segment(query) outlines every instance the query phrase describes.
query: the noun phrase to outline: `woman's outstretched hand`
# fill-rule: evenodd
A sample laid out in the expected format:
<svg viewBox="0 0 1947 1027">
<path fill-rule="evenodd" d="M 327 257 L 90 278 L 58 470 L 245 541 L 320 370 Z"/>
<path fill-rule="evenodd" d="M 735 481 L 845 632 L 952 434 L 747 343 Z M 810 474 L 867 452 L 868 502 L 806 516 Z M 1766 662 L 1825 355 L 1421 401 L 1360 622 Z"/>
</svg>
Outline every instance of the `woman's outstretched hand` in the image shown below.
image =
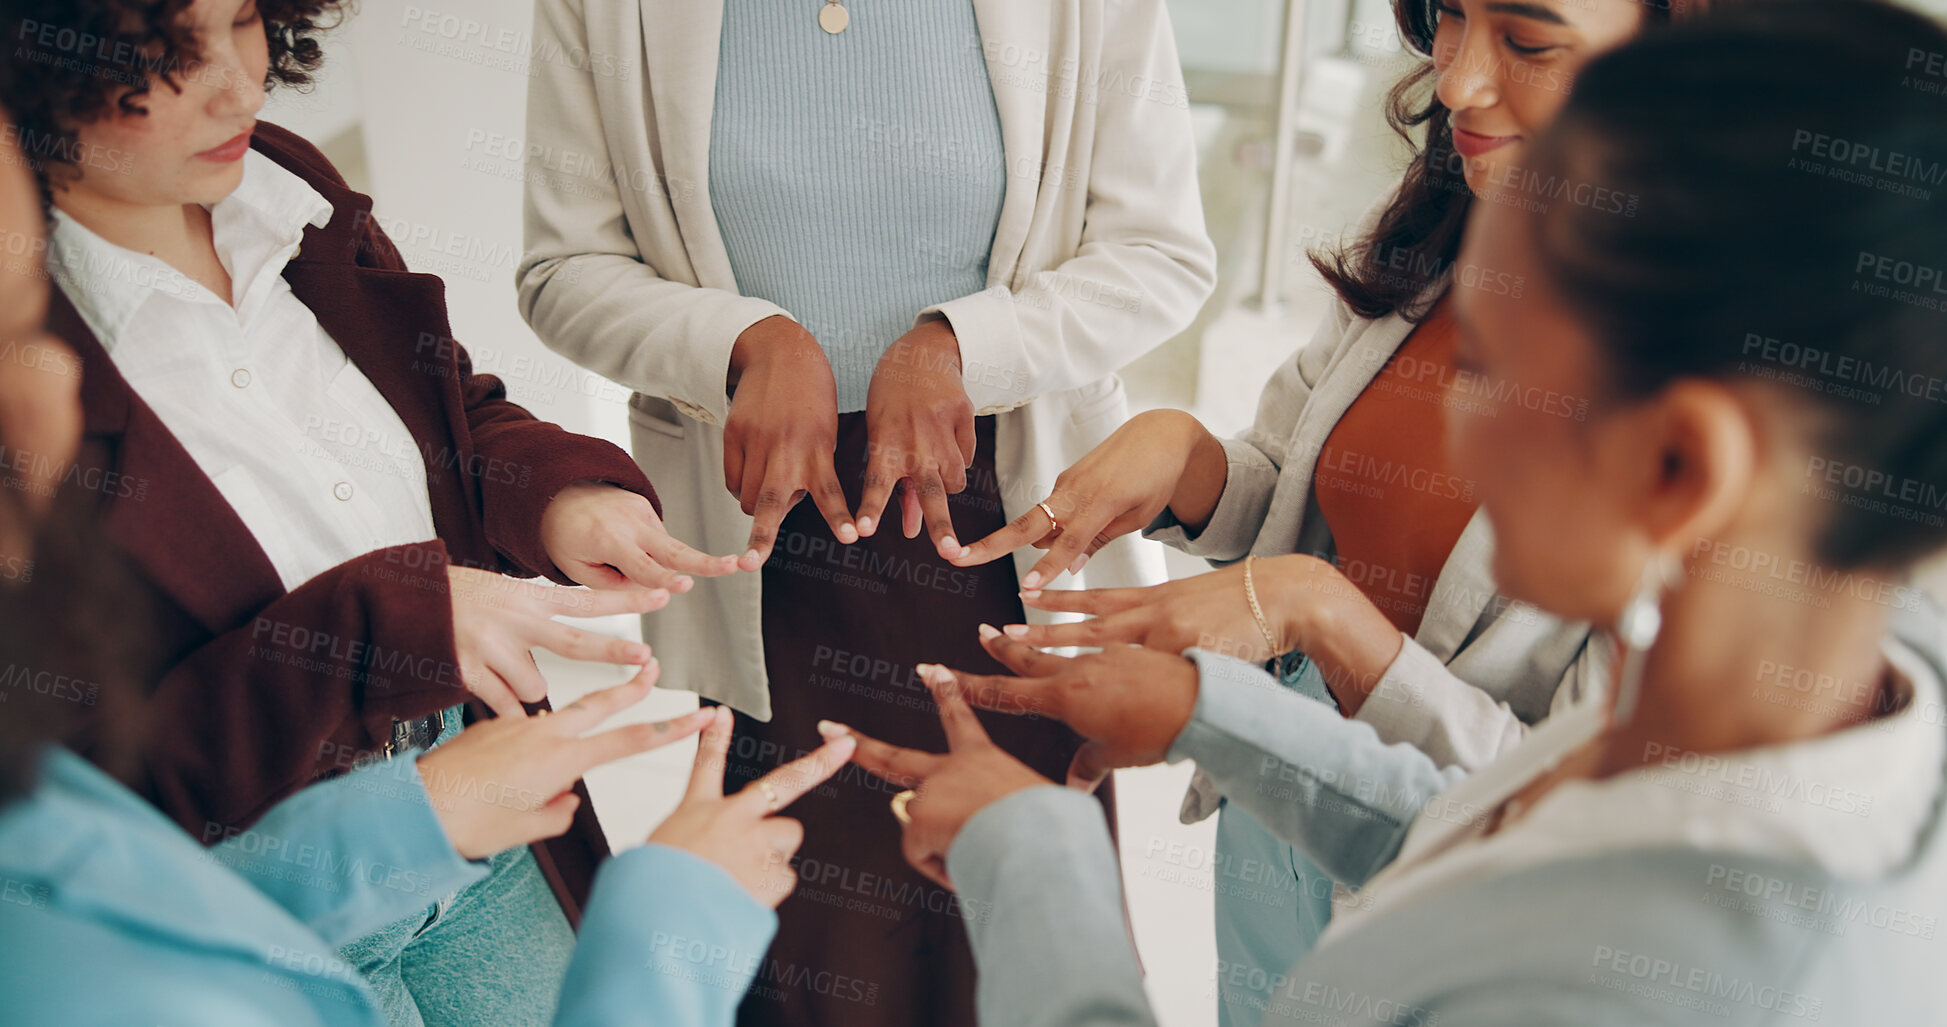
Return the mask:
<svg viewBox="0 0 1947 1027">
<path fill-rule="evenodd" d="M 803 841 L 803 825 L 795 819 L 773 815 L 834 774 L 854 754 L 851 738 L 834 739 L 809 754 L 775 770 L 726 797 L 722 789 L 734 721 L 728 708 L 718 707 L 700 712 L 705 726 L 684 801 L 653 832 L 648 841 L 686 850 L 723 868 L 760 902 L 775 909 L 792 891 L 798 880 L 789 860 Z"/>
<path fill-rule="evenodd" d="M 1199 528 L 1207 522 L 1226 481 L 1227 465 L 1221 444 L 1194 418 L 1182 411 L 1158 410 L 1136 416 L 1056 478 L 1055 487 L 1044 502 L 948 559 L 961 566 L 984 564 L 1029 545 L 1049 551 L 1020 582 L 1023 590 L 1031 593 L 1066 571 L 1078 573 L 1089 557 L 1116 538 L 1145 528 L 1167 505 L 1186 526 Z"/>
<path fill-rule="evenodd" d="M 597 589 L 662 588 L 678 594 L 694 587 L 690 575 L 723 576 L 740 570 L 737 556 L 710 556 L 671 536 L 648 498 L 604 482 L 586 481 L 568 485 L 550 501 L 541 518 L 541 538 L 546 552 L 563 574 L 577 583 Z"/>
<path fill-rule="evenodd" d="M 902 851 L 909 863 L 925 876 L 951 891 L 953 887 L 945 869 L 945 856 L 966 821 L 989 804 L 1014 792 L 1052 783 L 994 744 L 979 722 L 951 675 L 936 667 L 922 666 L 921 671 L 938 704 L 950 751 L 941 755 L 894 746 L 865 736 L 841 724 L 821 721 L 820 732 L 830 739 L 856 739 L 858 748 L 851 759 L 866 770 L 899 787 L 917 791 L 904 808 L 911 820 L 902 827 Z"/>
<path fill-rule="evenodd" d="M 1057 624 L 1004 626 L 1007 637 L 1033 647 L 1137 645 L 1176 654 L 1194 646 L 1255 664 L 1306 644 L 1319 633 L 1317 622 L 1347 604 L 1370 606 L 1363 593 L 1328 562 L 1301 553 L 1253 561 L 1254 588 L 1266 620 L 1261 627 L 1248 602 L 1242 563 L 1148 587 L 1072 591 L 1042 590 L 1022 597 L 1026 606 L 1043 611 L 1082 613 L 1091 619 Z M 1380 629 L 1389 637 L 1396 633 L 1380 614 Z"/>
<path fill-rule="evenodd" d="M 964 550 L 954 535 L 947 497 L 965 490 L 976 447 L 973 408 L 964 388 L 958 341 L 946 320 L 920 323 L 892 344 L 878 361 L 868 391 L 867 410 L 869 449 L 867 469 L 857 523 L 861 535 L 873 535 L 882 523 L 895 486 L 903 485 L 904 533 L 909 538 L 916 536 L 920 526 L 912 515 L 916 506 L 933 543 L 943 558 L 954 560 Z"/>
<path fill-rule="evenodd" d="M 696 713 L 657 723 L 633 724 L 592 735 L 588 733 L 610 717 L 647 697 L 660 670 L 653 661 L 626 683 L 589 694 L 558 711 L 530 718 L 497 718 L 474 724 L 452 739 L 418 757 L 417 766 L 433 808 L 456 851 L 466 859 L 481 859 L 512 847 L 557 836 L 566 831 L 580 802 L 572 787 L 592 768 L 677 741 L 701 729 L 709 719 Z"/>
<path fill-rule="evenodd" d="M 1001 712 L 1047 716 L 1065 722 L 1086 740 L 1071 762 L 1066 781 L 1070 787 L 1091 791 L 1115 769 L 1160 763 L 1193 715 L 1199 691 L 1198 672 L 1190 661 L 1174 654 L 1136 647 L 1112 647 L 1097 653 L 1071 658 L 1044 653 L 1009 639 L 989 626 L 981 626 L 982 646 L 1018 676 L 982 675 L 944 670 L 974 706 Z"/>
<path fill-rule="evenodd" d="M 810 496 L 841 543 L 850 544 L 859 538 L 833 465 L 837 428 L 836 386 L 828 360 L 815 338 L 802 325 L 776 314 L 745 329 L 734 344 L 727 383 L 732 395 L 724 430 L 724 470 L 726 487 L 754 522 L 745 553 L 737 561 L 743 571 L 756 571 L 763 565 L 777 541 L 778 528 L 788 512 L 803 498 Z"/>
<path fill-rule="evenodd" d="M 521 704 L 539 702 L 547 696 L 547 684 L 530 651 L 540 647 L 571 659 L 626 665 L 646 663 L 652 657 L 648 645 L 606 636 L 554 621 L 555 616 L 590 617 L 649 612 L 668 604 L 667 590 L 633 588 L 592 591 L 512 578 L 500 573 L 448 564 L 446 571 L 456 653 L 462 683 L 500 717 L 516 719 L 526 716 Z"/>
</svg>

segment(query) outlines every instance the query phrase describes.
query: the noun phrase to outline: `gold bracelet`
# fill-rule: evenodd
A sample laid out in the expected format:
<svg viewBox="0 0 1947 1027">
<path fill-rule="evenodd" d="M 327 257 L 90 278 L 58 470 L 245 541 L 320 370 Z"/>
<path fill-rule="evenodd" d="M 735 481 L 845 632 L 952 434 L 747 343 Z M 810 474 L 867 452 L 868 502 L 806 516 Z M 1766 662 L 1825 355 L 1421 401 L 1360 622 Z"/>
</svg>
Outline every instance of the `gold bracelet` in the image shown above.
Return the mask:
<svg viewBox="0 0 1947 1027">
<path fill-rule="evenodd" d="M 1261 632 L 1270 649 L 1272 658 L 1280 656 L 1285 650 L 1270 628 L 1269 622 L 1258 600 L 1254 584 L 1253 567 L 1254 555 L 1247 555 L 1245 559 L 1244 588 L 1247 602 Z"/>
</svg>

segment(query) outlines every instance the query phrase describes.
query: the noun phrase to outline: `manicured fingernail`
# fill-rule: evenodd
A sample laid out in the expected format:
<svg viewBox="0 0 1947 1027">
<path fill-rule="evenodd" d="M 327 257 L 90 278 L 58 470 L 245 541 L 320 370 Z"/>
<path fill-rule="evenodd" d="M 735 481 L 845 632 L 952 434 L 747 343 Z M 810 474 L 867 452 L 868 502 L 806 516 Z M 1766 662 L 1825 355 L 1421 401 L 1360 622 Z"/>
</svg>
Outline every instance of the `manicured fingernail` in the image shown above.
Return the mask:
<svg viewBox="0 0 1947 1027">
<path fill-rule="evenodd" d="M 1004 631 L 1007 636 L 1018 639 L 1026 636 L 1028 632 L 1028 626 L 1024 624 L 1005 625 Z"/>
<path fill-rule="evenodd" d="M 940 545 L 942 552 L 949 557 L 957 555 L 961 547 L 954 536 L 949 535 L 942 538 Z"/>
<path fill-rule="evenodd" d="M 1038 600 L 1041 596 L 1041 590 L 1036 589 L 1030 590 L 1023 590 L 1019 593 L 1022 598 L 1029 601 Z"/>
<path fill-rule="evenodd" d="M 1086 565 L 1090 558 L 1089 554 L 1082 554 L 1070 565 L 1069 570 L 1071 574 L 1080 572 Z"/>
<path fill-rule="evenodd" d="M 1040 571 L 1030 571 L 1020 584 L 1025 593 L 1037 590 L 1043 580 Z"/>
<path fill-rule="evenodd" d="M 842 543 L 849 544 L 855 543 L 860 538 L 858 530 L 853 524 L 847 523 L 840 526 L 837 536 Z"/>
<path fill-rule="evenodd" d="M 850 729 L 843 725 L 829 720 L 819 720 L 816 726 L 821 736 L 827 739 L 835 739 L 850 734 Z"/>
<path fill-rule="evenodd" d="M 761 563 L 761 555 L 757 549 L 751 548 L 740 558 L 740 562 Z"/>
<path fill-rule="evenodd" d="M 990 640 L 1000 635 L 999 631 L 989 624 L 983 623 L 978 626 L 979 637 L 985 640 Z"/>
<path fill-rule="evenodd" d="M 857 522 L 857 528 L 861 534 L 867 534 L 872 530 L 874 523 L 874 519 L 868 516 L 859 518 Z"/>
<path fill-rule="evenodd" d="M 664 588 L 658 588 L 650 590 L 649 599 L 656 602 L 666 601 L 670 596 L 670 592 Z"/>
</svg>

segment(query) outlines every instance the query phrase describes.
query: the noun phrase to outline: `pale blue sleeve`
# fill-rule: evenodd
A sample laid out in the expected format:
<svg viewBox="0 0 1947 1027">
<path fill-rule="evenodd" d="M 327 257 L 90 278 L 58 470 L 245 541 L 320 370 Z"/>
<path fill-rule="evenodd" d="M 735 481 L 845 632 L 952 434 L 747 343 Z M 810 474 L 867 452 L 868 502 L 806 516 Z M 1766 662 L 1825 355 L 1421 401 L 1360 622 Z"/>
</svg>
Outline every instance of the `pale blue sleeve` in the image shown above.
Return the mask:
<svg viewBox="0 0 1947 1027">
<path fill-rule="evenodd" d="M 728 1027 L 744 994 L 759 976 L 778 921 L 774 912 L 758 902 L 727 871 L 687 851 L 651 842 L 613 857 L 600 868 L 583 916 L 578 944 L 564 984 L 555 1022 L 558 1027 L 645 1025 L 676 1027 Z"/>
<path fill-rule="evenodd" d="M 486 863 L 469 861 L 455 851 L 431 805 L 413 753 L 402 756 L 306 787 L 274 806 L 250 828 L 238 831 L 214 826 L 204 833 L 209 858 L 227 866 L 334 947 L 362 937 L 486 876 Z"/>
<path fill-rule="evenodd" d="M 1429 799 L 1466 776 L 1459 767 L 1440 769 L 1426 753 L 1407 744 L 1385 744 L 1370 725 L 1343 717 L 1335 708 L 1289 689 L 1259 666 L 1193 648 L 1184 653 L 1199 667 L 1199 694 L 1192 717 L 1167 754 L 1171 763 L 1192 758 L 1226 797 L 1339 881 L 1356 889 L 1395 857 L 1412 822 Z"/>
<path fill-rule="evenodd" d="M 1118 859 L 1098 802 L 1082 792 L 1048 784 L 1014 793 L 980 810 L 963 827 L 948 853 L 947 870 L 962 901 L 978 972 L 976 998 L 979 1023 L 1012 1027 L 1101 1027 L 1154 1024 L 1136 957 L 1124 920 Z"/>
</svg>

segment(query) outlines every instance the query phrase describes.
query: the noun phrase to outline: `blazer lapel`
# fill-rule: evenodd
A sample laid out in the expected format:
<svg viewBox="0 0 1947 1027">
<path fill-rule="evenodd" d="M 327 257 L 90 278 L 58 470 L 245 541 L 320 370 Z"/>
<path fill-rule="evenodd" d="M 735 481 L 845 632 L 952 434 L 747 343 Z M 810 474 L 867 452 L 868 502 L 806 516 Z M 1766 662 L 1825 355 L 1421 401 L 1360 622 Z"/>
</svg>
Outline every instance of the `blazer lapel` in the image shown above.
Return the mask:
<svg viewBox="0 0 1947 1027">
<path fill-rule="evenodd" d="M 661 173 L 672 183 L 689 184 L 693 202 L 671 202 L 697 284 L 736 292 L 735 278 L 709 198 L 709 164 L 710 136 L 725 0 L 686 0 L 682 4 L 660 0 L 641 0 L 640 11 L 648 101 L 662 164 Z"/>
<path fill-rule="evenodd" d="M 1046 68 L 1066 67 L 1065 59 L 1077 57 L 1079 11 L 1071 4 L 1048 5 L 1023 3 L 1018 0 L 975 0 L 974 8 L 1000 124 L 1005 165 L 1010 171 L 991 253 L 988 285 L 1009 285 L 1019 270 L 1041 194 L 1039 178 L 1027 178 L 1014 173 L 1019 168 L 1046 168 L 1051 162 L 1047 160 L 1047 109 L 1060 93 L 1053 81 L 1038 89 L 1019 79 L 1021 69 L 1007 67 L 1002 56 L 1039 46 L 1051 39 L 1063 52 L 1050 54 Z M 1050 30 L 1049 22 L 1059 19 L 1060 27 Z"/>
<path fill-rule="evenodd" d="M 469 454 L 460 452 L 458 440 L 467 434 L 458 397 L 464 383 L 455 380 L 455 340 L 451 338 L 441 278 L 397 268 L 367 266 L 358 259 L 370 249 L 363 236 L 370 219 L 371 198 L 331 182 L 315 179 L 309 181 L 334 206 L 331 219 L 324 228 L 307 227 L 302 247 L 283 272 L 294 295 L 312 311 L 319 323 L 398 415 L 421 450 L 435 525 L 443 536 L 466 522 L 477 484 L 470 475 L 459 473 Z"/>
<path fill-rule="evenodd" d="M 49 311 L 49 329 L 69 343 L 83 359 L 84 452 L 70 482 L 101 492 L 100 522 L 104 534 L 141 568 L 151 581 L 212 633 L 226 631 L 285 591 L 275 568 L 220 492 L 154 412 L 136 394 L 64 294 L 55 289 Z M 86 467 L 88 439 L 107 450 L 101 468 Z M 213 553 L 227 554 L 223 560 L 211 561 Z"/>
</svg>

